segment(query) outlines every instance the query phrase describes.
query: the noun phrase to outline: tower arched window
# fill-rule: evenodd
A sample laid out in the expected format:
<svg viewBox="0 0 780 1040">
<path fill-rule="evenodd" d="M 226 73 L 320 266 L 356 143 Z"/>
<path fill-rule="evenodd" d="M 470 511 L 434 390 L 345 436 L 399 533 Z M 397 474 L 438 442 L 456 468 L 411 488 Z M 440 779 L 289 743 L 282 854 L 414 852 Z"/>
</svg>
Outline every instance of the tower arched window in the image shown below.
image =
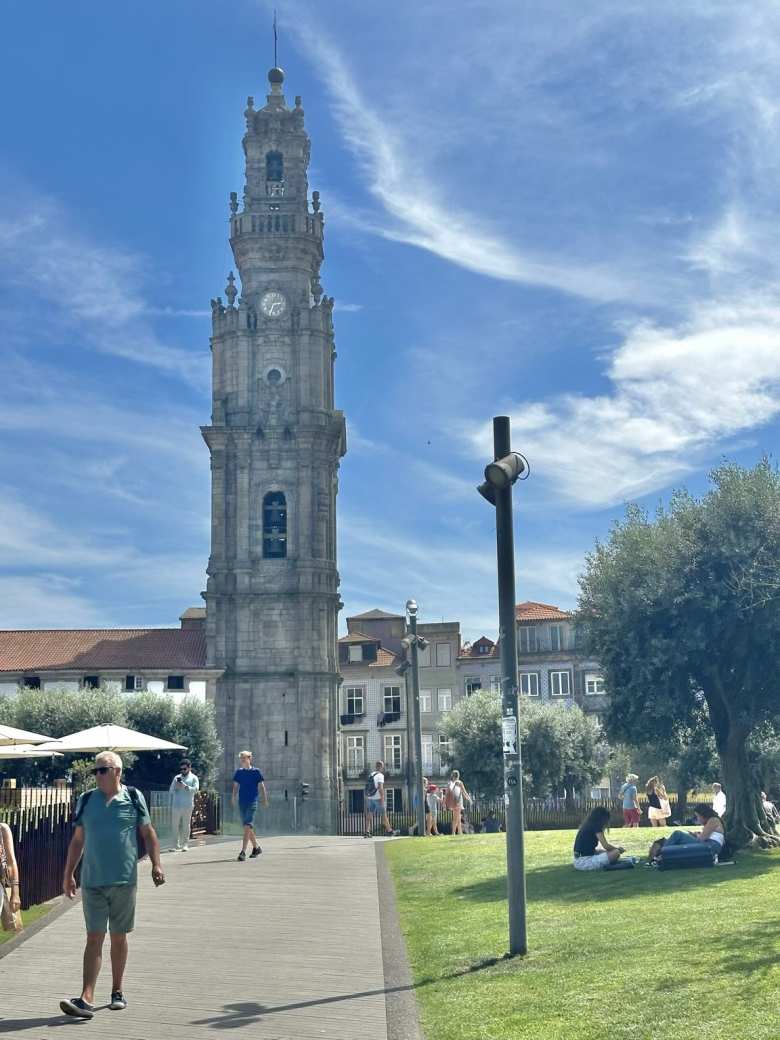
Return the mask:
<svg viewBox="0 0 780 1040">
<path fill-rule="evenodd" d="M 287 558 L 287 511 L 285 495 L 280 492 L 272 492 L 265 495 L 263 502 L 263 557 L 271 559 Z"/>
<path fill-rule="evenodd" d="M 278 151 L 271 151 L 266 154 L 266 181 L 281 182 L 284 178 L 284 166 L 282 153 Z"/>
</svg>

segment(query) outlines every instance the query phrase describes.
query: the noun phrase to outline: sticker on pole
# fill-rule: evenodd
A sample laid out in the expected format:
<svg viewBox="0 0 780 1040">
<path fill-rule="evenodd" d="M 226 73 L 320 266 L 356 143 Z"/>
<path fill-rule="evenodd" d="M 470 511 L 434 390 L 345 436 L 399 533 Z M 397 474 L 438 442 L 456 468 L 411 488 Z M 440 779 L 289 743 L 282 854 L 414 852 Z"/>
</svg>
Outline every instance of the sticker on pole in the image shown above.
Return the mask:
<svg viewBox="0 0 780 1040">
<path fill-rule="evenodd" d="M 504 755 L 517 755 L 517 720 L 514 715 L 502 717 L 502 728 L 503 750 Z"/>
</svg>

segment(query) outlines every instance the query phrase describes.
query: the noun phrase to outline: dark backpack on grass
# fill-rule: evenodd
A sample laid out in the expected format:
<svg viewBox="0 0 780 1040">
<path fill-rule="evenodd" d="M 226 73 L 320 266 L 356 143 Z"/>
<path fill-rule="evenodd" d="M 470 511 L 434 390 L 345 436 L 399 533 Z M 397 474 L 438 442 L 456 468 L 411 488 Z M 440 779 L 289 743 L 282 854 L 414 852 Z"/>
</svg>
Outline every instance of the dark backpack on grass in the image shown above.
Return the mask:
<svg viewBox="0 0 780 1040">
<path fill-rule="evenodd" d="M 74 826 L 78 825 L 85 809 L 88 801 L 91 796 L 96 793 L 96 789 L 93 788 L 83 794 L 81 798 L 81 803 L 74 817 L 73 822 Z M 146 846 L 140 830 L 140 826 L 137 826 L 136 832 L 137 854 L 138 860 L 140 861 L 146 858 L 147 854 Z M 128 786 L 125 788 L 136 811 L 137 816 L 141 816 L 141 808 L 140 804 L 139 793 L 136 788 Z"/>
</svg>

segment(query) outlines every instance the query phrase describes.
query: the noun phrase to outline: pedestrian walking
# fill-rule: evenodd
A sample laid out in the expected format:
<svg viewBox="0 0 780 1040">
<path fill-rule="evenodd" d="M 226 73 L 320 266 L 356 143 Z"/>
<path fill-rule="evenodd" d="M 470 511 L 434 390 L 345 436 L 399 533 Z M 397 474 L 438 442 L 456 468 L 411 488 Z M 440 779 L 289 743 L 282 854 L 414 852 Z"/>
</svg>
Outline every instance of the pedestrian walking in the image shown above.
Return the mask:
<svg viewBox="0 0 780 1040">
<path fill-rule="evenodd" d="M 472 799 L 460 777 L 459 770 L 452 770 L 445 797 L 445 807 L 452 811 L 452 834 L 463 834 L 463 817 L 464 801 L 471 803 Z"/>
<path fill-rule="evenodd" d="M 716 782 L 712 784 L 713 798 L 712 807 L 715 813 L 721 818 L 725 816 L 727 804 L 727 799 L 720 783 Z"/>
<path fill-rule="evenodd" d="M 16 860 L 13 836 L 9 826 L 4 823 L 0 823 L 0 923 L 4 931 L 21 931 L 23 927 L 21 915 L 20 886 L 20 878 L 18 865 Z"/>
<path fill-rule="evenodd" d="M 623 817 L 625 826 L 631 828 L 638 828 L 641 816 L 641 812 L 638 801 L 638 791 L 636 783 L 639 779 L 638 774 L 630 773 L 626 775 L 625 782 L 621 787 L 619 792 L 622 798 Z"/>
<path fill-rule="evenodd" d="M 441 801 L 441 796 L 439 795 L 437 785 L 429 782 L 427 778 L 423 777 L 423 788 L 425 800 L 425 806 L 426 836 L 439 836 L 438 825 L 438 812 Z"/>
<path fill-rule="evenodd" d="M 237 859 L 244 862 L 247 848 L 251 844 L 253 848 L 249 858 L 255 858 L 261 854 L 262 850 L 257 841 L 254 822 L 261 792 L 264 807 L 268 807 L 268 798 L 263 775 L 259 768 L 252 766 L 252 751 L 242 751 L 239 755 L 239 768 L 234 772 L 231 804 L 234 808 L 237 800 L 243 830 L 242 847 Z"/>
<path fill-rule="evenodd" d="M 180 764 L 179 772 L 172 781 L 169 790 L 172 795 L 172 830 L 175 841 L 175 851 L 188 851 L 195 794 L 199 791 L 199 777 L 192 771 L 190 759 L 183 759 Z"/>
<path fill-rule="evenodd" d="M 646 791 L 648 803 L 648 816 L 653 827 L 667 827 L 667 820 L 671 815 L 671 809 L 664 784 L 656 775 L 647 780 Z"/>
<path fill-rule="evenodd" d="M 68 850 L 63 882 L 64 895 L 72 900 L 76 894 L 75 870 L 82 857 L 81 890 L 87 937 L 83 961 L 83 986 L 80 997 L 61 1000 L 60 1007 L 67 1015 L 87 1019 L 94 1017 L 94 992 L 102 961 L 102 950 L 106 933 L 110 932 L 112 979 L 110 1010 L 122 1010 L 128 1005 L 123 992 L 123 977 L 128 955 L 128 935 L 134 928 L 137 884 L 138 838 L 140 833 L 152 864 L 152 878 L 157 887 L 165 881 L 160 859 L 160 847 L 143 795 L 135 789 L 121 784 L 122 760 L 115 752 L 98 753 L 93 771 L 98 786 L 80 796 L 74 816 L 74 833 Z"/>
<path fill-rule="evenodd" d="M 386 812 L 386 799 L 384 765 L 383 761 L 379 760 L 375 764 L 375 770 L 370 773 L 364 789 L 365 808 L 364 813 L 364 838 L 371 838 L 373 834 L 373 823 L 375 816 L 380 818 L 386 834 L 391 837 L 395 834 Z"/>
</svg>

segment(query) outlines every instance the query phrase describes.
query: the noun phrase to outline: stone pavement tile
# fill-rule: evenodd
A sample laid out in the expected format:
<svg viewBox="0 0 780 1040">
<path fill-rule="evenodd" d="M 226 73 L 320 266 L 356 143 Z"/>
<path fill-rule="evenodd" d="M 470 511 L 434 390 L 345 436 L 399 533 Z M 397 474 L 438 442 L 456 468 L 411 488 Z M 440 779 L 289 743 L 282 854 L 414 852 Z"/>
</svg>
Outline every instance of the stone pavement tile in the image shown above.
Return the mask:
<svg viewBox="0 0 780 1040">
<path fill-rule="evenodd" d="M 124 1012 L 100 1011 L 90 1023 L 70 1022 L 58 1012 L 59 999 L 78 993 L 84 934 L 82 911 L 77 905 L 0 961 L 0 1034 L 14 1032 L 25 1038 L 50 1037 L 53 1024 L 89 1027 L 91 1040 L 197 1039 L 225 1029 L 262 1040 L 364 1040 L 386 1040 L 387 1028 L 378 898 L 373 844 L 350 839 L 286 837 L 265 839 L 263 855 L 254 861 L 235 862 L 237 844 L 213 844 L 163 859 L 169 883 L 155 891 L 146 864 L 141 869 L 136 932 L 130 937 L 131 951 L 124 985 L 130 1005 Z M 98 992 L 98 1003 L 109 999 L 110 973 L 107 942 Z"/>
</svg>

